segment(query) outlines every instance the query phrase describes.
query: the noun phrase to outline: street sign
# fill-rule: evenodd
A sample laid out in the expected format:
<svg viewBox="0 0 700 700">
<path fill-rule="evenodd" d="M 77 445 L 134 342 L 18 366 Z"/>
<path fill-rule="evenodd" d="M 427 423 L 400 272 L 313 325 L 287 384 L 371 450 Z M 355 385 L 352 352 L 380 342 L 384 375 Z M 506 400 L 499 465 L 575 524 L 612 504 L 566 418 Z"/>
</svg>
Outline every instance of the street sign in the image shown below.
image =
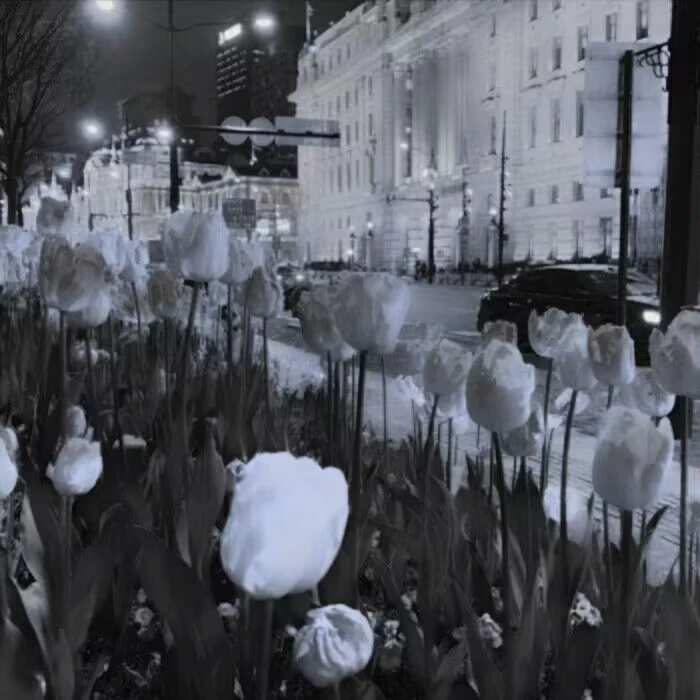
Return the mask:
<svg viewBox="0 0 700 700">
<path fill-rule="evenodd" d="M 229 229 L 248 230 L 254 230 L 257 224 L 256 211 L 256 203 L 254 199 L 234 198 L 223 199 L 222 206 L 222 215 Z"/>
<path fill-rule="evenodd" d="M 222 132 L 222 137 L 229 145 L 236 146 L 242 145 L 247 140 L 248 136 L 244 133 L 230 133 Z M 221 125 L 223 127 L 235 128 L 240 129 L 246 127 L 246 122 L 239 117 L 231 116 L 224 119 Z"/>
<path fill-rule="evenodd" d="M 605 188 L 616 188 L 616 181 L 619 129 L 618 115 L 620 94 L 619 79 L 620 60 L 627 49 L 637 52 L 644 48 L 643 44 L 635 43 L 591 42 L 587 47 L 585 70 L 583 155 L 584 159 L 584 182 L 587 186 Z M 663 80 L 657 78 L 650 66 L 634 66 L 632 102 L 633 119 L 630 187 L 635 188 L 653 188 L 660 184 L 664 167 L 663 132 Z"/>
<path fill-rule="evenodd" d="M 275 127 L 269 119 L 263 117 L 259 117 L 252 120 L 249 125 L 249 128 L 251 132 L 250 137 L 251 142 L 256 146 L 261 147 L 266 147 L 272 144 L 275 139 L 274 133 L 268 133 L 270 132 L 274 132 Z M 269 132 L 267 133 L 253 133 L 256 132 Z"/>
<path fill-rule="evenodd" d="M 275 127 L 278 133 L 276 140 L 279 146 L 333 146 L 338 147 L 340 143 L 340 123 L 335 120 L 310 119 L 294 117 L 276 117 L 275 122 Z"/>
</svg>

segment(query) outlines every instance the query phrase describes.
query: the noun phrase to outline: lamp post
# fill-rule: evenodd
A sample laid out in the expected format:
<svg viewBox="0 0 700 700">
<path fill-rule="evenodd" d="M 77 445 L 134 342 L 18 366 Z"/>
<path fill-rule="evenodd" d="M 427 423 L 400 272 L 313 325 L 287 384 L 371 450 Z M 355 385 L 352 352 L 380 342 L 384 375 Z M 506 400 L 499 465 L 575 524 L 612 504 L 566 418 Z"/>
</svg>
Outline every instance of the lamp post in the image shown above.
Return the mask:
<svg viewBox="0 0 700 700">
<path fill-rule="evenodd" d="M 372 245 L 374 236 L 373 227 L 373 221 L 368 219 L 367 224 L 367 230 L 366 237 L 367 241 L 366 254 L 366 265 L 369 272 L 372 268 Z"/>
<path fill-rule="evenodd" d="M 506 153 L 506 115 L 505 111 L 503 115 L 502 132 L 501 157 L 500 162 L 500 187 L 497 228 L 498 234 L 498 257 L 497 282 L 499 289 L 502 285 L 504 276 L 503 267 L 504 248 L 508 238 L 505 232 L 505 222 L 506 200 L 508 195 L 506 165 L 507 160 Z"/>
<path fill-rule="evenodd" d="M 351 225 L 350 230 L 349 237 L 351 244 L 350 250 L 351 264 L 354 266 L 356 259 L 356 235 L 353 227 Z"/>
<path fill-rule="evenodd" d="M 462 170 L 462 217 L 460 223 L 460 248 L 459 255 L 460 269 L 464 266 L 467 249 L 471 223 L 473 190 L 470 186 L 467 178 L 468 174 L 468 170 L 466 166 Z"/>
<path fill-rule="evenodd" d="M 177 117 L 175 101 L 174 52 L 174 38 L 176 33 L 182 33 L 199 28 L 211 28 L 229 26 L 235 24 L 237 20 L 231 20 L 215 22 L 203 22 L 181 27 L 174 25 L 174 0 L 168 0 L 167 11 L 167 24 L 162 24 L 146 19 L 156 29 L 167 32 L 169 53 L 167 104 L 168 116 L 172 137 L 169 141 L 170 212 L 178 211 L 180 196 L 178 150 Z M 257 31 L 266 32 L 272 31 L 276 26 L 276 21 L 273 16 L 266 14 L 258 14 L 253 17 L 252 25 Z M 94 0 L 94 5 L 99 12 L 110 13 L 117 9 L 118 0 Z"/>
</svg>

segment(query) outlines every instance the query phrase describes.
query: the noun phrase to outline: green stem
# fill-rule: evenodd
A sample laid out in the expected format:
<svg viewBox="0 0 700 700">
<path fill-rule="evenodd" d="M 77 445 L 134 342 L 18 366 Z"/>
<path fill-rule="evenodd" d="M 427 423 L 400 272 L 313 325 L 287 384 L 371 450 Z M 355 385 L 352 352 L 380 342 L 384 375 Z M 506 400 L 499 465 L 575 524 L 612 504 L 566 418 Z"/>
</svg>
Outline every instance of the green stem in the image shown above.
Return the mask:
<svg viewBox="0 0 700 700">
<path fill-rule="evenodd" d="M 263 318 L 263 360 L 264 366 L 263 370 L 264 374 L 264 390 L 265 394 L 264 398 L 265 402 L 266 414 L 269 419 L 270 412 L 270 392 L 269 369 L 268 338 L 267 326 L 268 320 L 267 318 Z"/>
<path fill-rule="evenodd" d="M 633 576 L 632 557 L 633 529 L 633 515 L 631 511 L 620 510 L 621 526 L 622 581 L 619 604 L 621 617 L 620 660 L 619 676 L 620 680 L 620 690 L 619 697 L 623 700 L 627 698 L 629 650 L 630 625 L 632 606 L 632 580 Z"/>
<path fill-rule="evenodd" d="M 274 606 L 274 601 L 270 600 L 262 603 L 263 612 L 262 629 L 262 637 L 259 654 L 258 663 L 256 669 L 256 695 L 259 700 L 267 700 L 268 696 L 272 633 Z"/>
<path fill-rule="evenodd" d="M 387 394 L 387 385 L 385 363 L 384 356 L 381 356 L 382 390 L 382 399 L 383 431 L 383 439 L 384 443 L 383 448 L 383 455 L 384 475 L 386 479 L 389 473 L 388 462 L 389 462 L 388 429 L 388 417 Z"/>
<path fill-rule="evenodd" d="M 450 494 L 452 491 L 452 481 L 453 439 L 453 418 L 449 418 L 448 423 L 448 448 L 445 478 L 446 488 Z"/>
<path fill-rule="evenodd" d="M 566 497 L 567 492 L 568 470 L 568 458 L 577 396 L 578 392 L 573 390 L 571 396 L 566 423 L 562 459 L 560 493 L 560 537 L 562 557 L 562 579 L 565 595 L 568 596 L 570 588 L 568 550 L 568 521 Z"/>
<path fill-rule="evenodd" d="M 606 581 L 608 606 L 613 606 L 614 594 L 612 570 L 612 555 L 610 538 L 609 509 L 607 502 L 603 500 L 603 526 Z"/>
<path fill-rule="evenodd" d="M 510 572 L 510 537 L 508 499 L 506 488 L 503 459 L 499 436 L 494 432 L 492 438 L 496 461 L 496 484 L 500 505 L 500 516 L 502 548 L 502 565 L 501 570 L 503 593 L 503 636 L 504 648 L 509 649 L 508 640 L 510 636 L 511 622 L 511 595 Z M 506 673 L 506 698 L 512 698 L 512 692 L 508 686 L 512 683 L 511 673 Z"/>
<path fill-rule="evenodd" d="M 87 371 L 88 390 L 91 407 L 91 417 L 98 439 L 102 439 L 102 435 L 99 417 L 99 407 L 95 385 L 94 372 L 92 360 L 92 352 L 90 335 L 91 331 L 89 328 L 85 330 L 85 344 Z"/>
<path fill-rule="evenodd" d="M 548 431 L 548 422 L 550 398 L 553 369 L 553 359 L 547 359 L 547 370 L 545 387 L 544 408 L 544 433 L 545 439 L 543 440 L 542 451 L 540 477 L 540 493 L 543 494 L 547 486 L 548 480 L 548 467 L 549 457 L 547 441 Z"/>
<path fill-rule="evenodd" d="M 233 348 L 234 344 L 233 331 L 233 287 L 230 283 L 227 287 L 227 350 L 226 354 L 229 377 L 232 377 L 233 363 Z"/>
<path fill-rule="evenodd" d="M 59 406 L 60 424 L 62 427 L 62 434 L 65 434 L 67 403 L 67 376 L 68 372 L 67 365 L 67 353 L 66 346 L 67 342 L 66 333 L 66 322 L 65 313 L 60 311 L 59 334 L 59 365 L 61 374 L 60 379 L 60 395 Z"/>
<path fill-rule="evenodd" d="M 689 427 L 690 399 L 683 396 L 680 400 L 682 427 L 680 443 L 680 461 L 681 465 L 680 484 L 680 576 L 679 586 L 684 596 L 687 591 L 688 575 L 687 547 L 688 535 L 687 531 L 688 481 L 688 443 Z"/>
</svg>

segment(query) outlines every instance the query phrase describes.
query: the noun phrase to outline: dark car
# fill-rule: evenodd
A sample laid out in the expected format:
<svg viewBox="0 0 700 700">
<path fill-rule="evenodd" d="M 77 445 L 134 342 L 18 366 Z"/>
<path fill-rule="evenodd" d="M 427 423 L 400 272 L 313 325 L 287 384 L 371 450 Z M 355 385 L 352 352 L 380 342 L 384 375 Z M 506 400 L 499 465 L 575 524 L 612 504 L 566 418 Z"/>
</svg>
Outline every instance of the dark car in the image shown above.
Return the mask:
<svg viewBox="0 0 700 700">
<path fill-rule="evenodd" d="M 293 312 L 302 293 L 311 289 L 312 285 L 306 273 L 298 266 L 292 263 L 284 263 L 277 266 L 276 271 L 277 277 L 283 287 L 284 295 L 284 309 Z"/>
<path fill-rule="evenodd" d="M 522 351 L 531 352 L 528 341 L 528 319 L 533 309 L 541 314 L 551 307 L 581 314 L 586 324 L 595 327 L 608 323 L 616 323 L 617 297 L 617 268 L 613 266 L 593 264 L 560 264 L 528 269 L 513 277 L 499 289 L 493 289 L 482 297 L 478 314 L 477 327 L 481 332 L 486 322 L 502 319 L 517 324 L 519 341 Z M 648 340 L 651 332 L 660 322 L 659 300 L 656 294 L 656 286 L 653 280 L 631 269 L 627 277 L 627 327 L 635 343 L 638 364 L 648 364 Z"/>
</svg>

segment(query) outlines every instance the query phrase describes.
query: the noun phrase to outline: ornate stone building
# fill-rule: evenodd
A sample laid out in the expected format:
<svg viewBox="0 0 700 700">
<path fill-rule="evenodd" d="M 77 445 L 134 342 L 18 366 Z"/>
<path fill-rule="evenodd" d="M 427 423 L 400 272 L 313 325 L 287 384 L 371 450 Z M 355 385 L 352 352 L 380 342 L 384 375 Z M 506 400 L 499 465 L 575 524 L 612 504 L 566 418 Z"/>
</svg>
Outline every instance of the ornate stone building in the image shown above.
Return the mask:
<svg viewBox="0 0 700 700">
<path fill-rule="evenodd" d="M 427 257 L 428 189 L 432 181 L 440 205 L 436 215 L 436 266 L 450 266 L 461 258 L 494 264 L 496 252 L 496 233 L 492 211 L 499 201 L 501 140 L 505 122 L 509 198 L 505 218 L 508 241 L 505 253 L 509 260 L 568 259 L 615 251 L 619 224 L 619 194 L 582 186 L 583 87 L 586 45 L 590 41 L 666 41 L 670 26 L 671 0 L 367 0 L 318 37 L 300 56 L 297 89 L 292 96 L 299 116 L 340 120 L 341 148 L 299 148 L 299 179 L 301 190 L 300 233 L 307 256 L 316 259 L 356 258 L 375 267 L 398 268 Z M 664 190 L 661 182 L 659 190 L 639 193 L 631 213 L 637 216 L 636 254 L 654 257 L 660 253 Z M 461 225 L 466 185 L 471 192 L 467 227 Z"/>
</svg>

